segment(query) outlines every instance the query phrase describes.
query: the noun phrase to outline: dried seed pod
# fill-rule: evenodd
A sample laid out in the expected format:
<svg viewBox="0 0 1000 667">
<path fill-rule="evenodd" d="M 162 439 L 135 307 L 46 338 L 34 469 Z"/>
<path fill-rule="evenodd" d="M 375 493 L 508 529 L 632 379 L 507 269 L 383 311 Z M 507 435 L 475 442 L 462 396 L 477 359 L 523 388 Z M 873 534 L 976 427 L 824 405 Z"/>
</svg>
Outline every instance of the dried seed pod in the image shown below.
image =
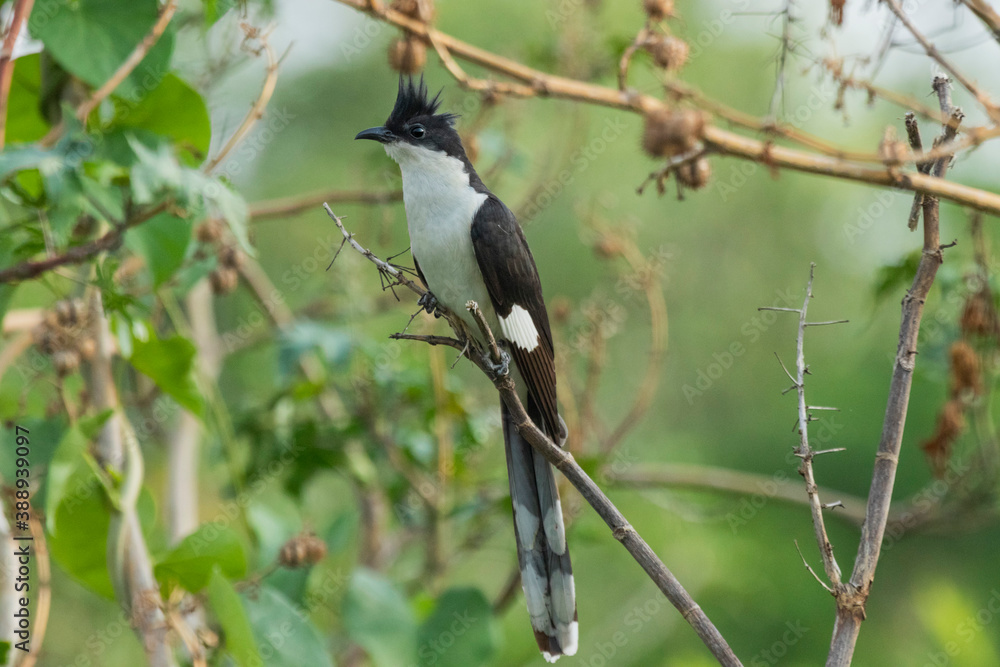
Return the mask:
<svg viewBox="0 0 1000 667">
<path fill-rule="evenodd" d="M 434 5 L 432 0 L 394 0 L 389 7 L 392 9 L 408 16 L 428 22 L 433 18 L 434 12 Z"/>
<path fill-rule="evenodd" d="M 609 234 L 604 234 L 595 242 L 594 247 L 595 254 L 604 259 L 609 259 L 620 255 L 623 253 L 625 246 L 622 240 Z"/>
<path fill-rule="evenodd" d="M 53 366 L 60 378 L 74 372 L 79 368 L 80 360 L 80 354 L 75 350 L 66 349 L 55 351 L 51 356 Z"/>
<path fill-rule="evenodd" d="M 237 269 L 241 266 L 243 261 L 241 253 L 233 246 L 222 246 L 217 253 L 219 264 L 226 267 Z"/>
<path fill-rule="evenodd" d="M 672 72 L 679 71 L 687 62 L 690 49 L 686 42 L 676 37 L 670 36 L 657 36 L 646 43 L 644 47 L 658 66 Z"/>
<path fill-rule="evenodd" d="M 282 547 L 279 553 L 278 561 L 281 566 L 288 568 L 299 568 L 314 565 L 325 557 L 327 552 L 326 544 L 314 534 L 308 533 L 298 535 L 287 541 Z"/>
<path fill-rule="evenodd" d="M 973 293 L 966 301 L 960 320 L 960 328 L 963 334 L 970 335 L 993 336 L 1000 332 L 1000 323 L 991 293 L 987 288 Z"/>
<path fill-rule="evenodd" d="M 965 428 L 964 408 L 959 400 L 953 399 L 946 403 L 938 417 L 937 427 L 933 436 L 921 446 L 924 451 L 935 475 L 939 477 L 943 476 L 950 458 L 953 444 Z"/>
<path fill-rule="evenodd" d="M 550 304 L 550 311 L 554 321 L 560 324 L 565 324 L 568 320 L 572 312 L 572 306 L 570 300 L 563 296 L 558 296 L 553 298 Z"/>
<path fill-rule="evenodd" d="M 416 38 L 404 37 L 393 40 L 388 52 L 390 67 L 402 74 L 414 74 L 422 71 L 426 63 L 426 46 Z"/>
<path fill-rule="evenodd" d="M 688 109 L 665 109 L 652 112 L 646 116 L 642 144 L 644 150 L 653 157 L 665 157 L 679 154 L 692 150 L 697 144 L 704 130 L 706 117 L 700 111 Z"/>
<path fill-rule="evenodd" d="M 674 16 L 674 0 L 643 0 L 643 10 L 651 20 L 657 21 Z"/>
<path fill-rule="evenodd" d="M 208 275 L 213 292 L 218 295 L 226 294 L 233 291 L 237 286 L 239 277 L 237 271 L 231 267 L 219 266 Z"/>
<path fill-rule="evenodd" d="M 970 390 L 977 395 L 982 392 L 980 365 L 980 360 L 974 349 L 965 341 L 959 340 L 952 345 L 950 351 L 952 388 L 952 394 L 957 397 L 966 390 Z"/>
<path fill-rule="evenodd" d="M 58 324 L 64 328 L 71 328 L 79 325 L 81 318 L 81 306 L 75 300 L 69 299 L 58 301 L 54 306 L 54 310 Z"/>
<path fill-rule="evenodd" d="M 50 355 L 54 353 L 57 347 L 57 339 L 54 333 L 53 328 L 48 322 L 44 322 L 33 330 L 32 334 L 34 343 L 43 354 Z"/>
<path fill-rule="evenodd" d="M 96 353 L 96 342 L 94 338 L 90 337 L 81 340 L 78 345 L 77 348 L 80 355 L 84 360 L 89 360 L 93 358 Z"/>
<path fill-rule="evenodd" d="M 676 177 L 681 184 L 692 189 L 699 189 L 704 187 L 708 182 L 711 176 L 711 166 L 708 160 L 702 156 L 694 160 L 686 162 L 675 169 Z"/>
<path fill-rule="evenodd" d="M 215 243 L 222 237 L 222 227 L 218 219 L 211 218 L 206 220 L 196 228 L 196 239 L 202 243 Z"/>
</svg>

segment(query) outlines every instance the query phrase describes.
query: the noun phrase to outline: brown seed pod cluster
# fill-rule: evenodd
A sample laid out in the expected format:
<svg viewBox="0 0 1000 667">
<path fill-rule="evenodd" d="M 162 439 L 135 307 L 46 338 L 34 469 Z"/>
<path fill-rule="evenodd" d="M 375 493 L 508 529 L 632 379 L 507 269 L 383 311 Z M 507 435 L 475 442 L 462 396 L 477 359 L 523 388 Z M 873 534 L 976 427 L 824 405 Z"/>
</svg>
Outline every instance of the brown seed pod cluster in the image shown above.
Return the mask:
<svg viewBox="0 0 1000 667">
<path fill-rule="evenodd" d="M 657 66 L 671 72 L 677 72 L 685 65 L 688 59 L 690 50 L 688 44 L 683 40 L 670 35 L 657 35 L 646 40 L 643 47 L 652 57 Z"/>
<path fill-rule="evenodd" d="M 217 257 L 218 264 L 209 274 L 209 279 L 213 292 L 218 295 L 225 294 L 233 291 L 239 283 L 239 270 L 243 261 L 242 253 L 233 245 L 225 240 L 223 236 L 223 223 L 217 219 L 209 219 L 197 227 L 195 233 L 197 239 L 203 244 L 212 248 Z"/>
<path fill-rule="evenodd" d="M 303 533 L 292 538 L 283 545 L 279 553 L 278 561 L 281 566 L 288 568 L 297 568 L 306 567 L 316 564 L 326 556 L 327 550 L 325 542 L 312 533 Z"/>
<path fill-rule="evenodd" d="M 390 45 L 388 51 L 388 59 L 391 68 L 399 73 L 409 75 L 416 74 L 423 70 L 427 60 L 427 46 L 414 36 L 406 36 L 395 39 Z"/>
<path fill-rule="evenodd" d="M 966 300 L 959 322 L 962 333 L 966 336 L 975 336 L 994 337 L 1000 335 L 1000 318 L 998 318 L 997 310 L 994 304 L 992 292 L 986 287 L 970 295 Z"/>
<path fill-rule="evenodd" d="M 951 392 L 953 397 L 960 397 L 970 392 L 975 396 L 981 395 L 983 391 L 980 358 L 971 345 L 962 339 L 954 343 L 950 350 L 951 374 Z"/>
<path fill-rule="evenodd" d="M 954 443 L 965 429 L 964 407 L 961 401 L 952 398 L 944 406 L 938 417 L 937 427 L 932 437 L 923 444 L 922 448 L 935 475 L 940 478 L 945 474 Z"/>
<path fill-rule="evenodd" d="M 89 315 L 82 301 L 70 299 L 57 302 L 45 315 L 42 322 L 33 332 L 34 343 L 42 353 L 49 356 L 58 376 L 64 377 L 78 370 L 81 361 L 91 359 L 96 351 L 96 344 L 89 323 Z"/>
<path fill-rule="evenodd" d="M 670 18 L 674 17 L 674 0 L 643 0 L 643 10 L 651 21 L 660 21 L 666 18 Z"/>
<path fill-rule="evenodd" d="M 665 109 L 652 112 L 646 116 L 642 142 L 642 146 L 646 153 L 654 157 L 669 157 L 690 151 L 697 145 L 703 134 L 706 122 L 704 114 L 700 111 L 689 109 Z"/>
<path fill-rule="evenodd" d="M 710 179 L 711 175 L 711 166 L 709 162 L 705 157 L 701 156 L 694 160 L 690 160 L 677 167 L 674 172 L 679 183 L 691 189 L 700 189 L 706 186 Z"/>
</svg>

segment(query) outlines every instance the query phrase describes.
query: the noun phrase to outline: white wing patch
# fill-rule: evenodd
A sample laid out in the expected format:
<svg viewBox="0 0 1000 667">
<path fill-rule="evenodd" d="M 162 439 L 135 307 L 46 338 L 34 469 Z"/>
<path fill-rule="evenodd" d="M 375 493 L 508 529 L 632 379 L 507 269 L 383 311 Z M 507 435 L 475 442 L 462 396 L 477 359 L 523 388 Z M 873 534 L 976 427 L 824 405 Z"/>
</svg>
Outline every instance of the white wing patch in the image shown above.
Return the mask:
<svg viewBox="0 0 1000 667">
<path fill-rule="evenodd" d="M 529 312 L 519 305 L 514 305 L 508 316 L 499 318 L 501 330 L 505 338 L 512 343 L 529 352 L 533 351 L 539 345 L 539 335 Z"/>
</svg>

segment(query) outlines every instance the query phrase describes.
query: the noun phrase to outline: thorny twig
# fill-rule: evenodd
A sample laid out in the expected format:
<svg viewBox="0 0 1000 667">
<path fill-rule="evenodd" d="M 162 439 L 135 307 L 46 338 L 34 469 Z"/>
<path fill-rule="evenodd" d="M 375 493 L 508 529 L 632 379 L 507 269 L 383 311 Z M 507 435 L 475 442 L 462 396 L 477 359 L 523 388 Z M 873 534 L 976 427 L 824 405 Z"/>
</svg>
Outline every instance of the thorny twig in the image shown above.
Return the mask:
<svg viewBox="0 0 1000 667">
<path fill-rule="evenodd" d="M 833 554 L 833 548 L 826 531 L 823 513 L 824 506 L 820 501 L 813 468 L 813 460 L 818 453 L 810 447 L 808 432 L 808 423 L 814 420 L 809 410 L 826 409 L 809 406 L 805 397 L 805 377 L 809 372 L 804 353 L 804 336 L 807 327 L 842 323 L 847 322 L 843 320 L 823 322 L 808 322 L 807 317 L 808 306 L 813 295 L 812 291 L 815 264 L 810 264 L 810 275 L 801 309 L 782 309 L 798 313 L 798 327 L 796 341 L 796 372 L 793 377 L 782 363 L 782 367 L 791 378 L 798 397 L 797 424 L 799 436 L 799 444 L 794 454 L 802 460 L 799 472 L 804 478 L 812 516 L 815 535 L 827 577 L 835 587 L 841 580 L 841 571 Z M 761 308 L 758 310 L 770 310 L 773 308 Z"/>
</svg>

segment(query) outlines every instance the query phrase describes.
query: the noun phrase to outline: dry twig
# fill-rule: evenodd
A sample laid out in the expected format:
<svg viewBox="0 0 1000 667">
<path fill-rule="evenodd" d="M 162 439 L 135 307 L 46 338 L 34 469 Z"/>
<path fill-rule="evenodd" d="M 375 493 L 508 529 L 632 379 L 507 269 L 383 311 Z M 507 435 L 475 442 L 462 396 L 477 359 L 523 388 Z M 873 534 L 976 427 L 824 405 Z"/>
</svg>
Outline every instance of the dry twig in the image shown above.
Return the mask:
<svg viewBox="0 0 1000 667">
<path fill-rule="evenodd" d="M 872 482 L 858 552 L 850 579 L 836 586 L 837 611 L 830 651 L 827 662 L 828 667 L 846 666 L 850 664 L 873 581 L 889 516 L 890 505 L 903 434 L 916 359 L 919 330 L 925 302 L 943 259 L 939 230 L 939 199 L 932 196 L 925 196 L 922 204 L 924 237 L 922 257 L 911 287 L 903 299 L 899 339 L 882 432 L 875 460 Z M 936 160 L 931 172 L 935 178 L 943 178 L 949 162 L 948 157 Z M 955 130 L 950 123 L 944 126 L 942 137 Z M 941 95 L 942 106 L 951 104 L 946 95 Z M 942 108 L 942 112 L 952 114 L 951 108 Z"/>
<path fill-rule="evenodd" d="M 518 397 L 510 375 L 497 376 L 493 369 L 494 364 L 500 360 L 500 353 L 493 335 L 475 301 L 466 305 L 478 323 L 488 349 L 483 350 L 469 344 L 465 337 L 463 327 L 453 325 L 459 318 L 445 310 L 445 316 L 460 338 L 439 340 L 438 342 L 460 350 L 491 379 L 511 413 L 518 432 L 555 467 L 560 470 L 608 525 L 616 539 L 626 548 L 672 604 L 676 607 L 722 665 L 737 665 L 741 664 L 720 633 L 679 582 L 614 505 L 577 463 L 572 455 L 555 444 L 531 421 Z M 352 248 L 374 263 L 380 271 L 418 295 L 423 295 L 426 291 L 393 267 L 358 244 L 329 207 L 324 207 Z"/>
</svg>

